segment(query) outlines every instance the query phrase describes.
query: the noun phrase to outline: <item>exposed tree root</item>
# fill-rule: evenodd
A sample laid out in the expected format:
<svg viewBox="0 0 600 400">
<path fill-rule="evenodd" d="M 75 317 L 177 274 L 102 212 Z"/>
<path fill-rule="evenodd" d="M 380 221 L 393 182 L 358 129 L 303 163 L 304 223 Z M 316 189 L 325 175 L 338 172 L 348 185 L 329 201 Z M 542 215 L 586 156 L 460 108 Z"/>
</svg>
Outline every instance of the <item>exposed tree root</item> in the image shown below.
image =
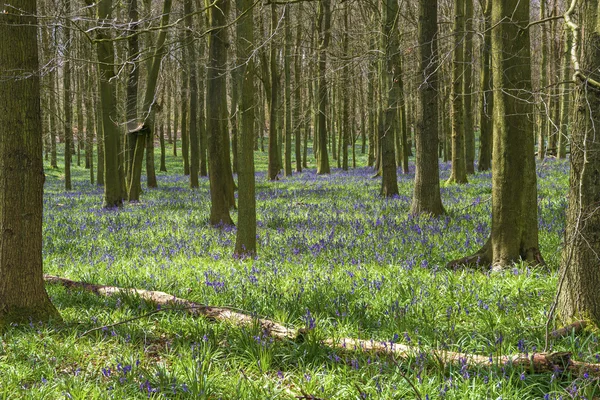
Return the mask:
<svg viewBox="0 0 600 400">
<path fill-rule="evenodd" d="M 585 320 L 580 320 L 572 323 L 561 328 L 555 330 L 550 333 L 551 336 L 555 338 L 562 338 L 568 336 L 573 332 L 576 334 L 582 331 L 589 323 Z"/>
<path fill-rule="evenodd" d="M 446 264 L 446 267 L 451 269 L 468 268 L 485 268 L 489 267 L 492 263 L 492 255 L 491 240 L 489 237 L 486 242 L 482 247 L 482 248 L 472 255 L 457 259 L 451 261 Z"/>
<path fill-rule="evenodd" d="M 553 353 L 536 353 L 529 355 L 522 354 L 511 356 L 486 356 L 448 351 L 430 349 L 426 350 L 410 346 L 388 342 L 380 342 L 348 338 L 343 338 L 337 340 L 327 339 L 322 342 L 326 346 L 344 351 L 354 352 L 359 351 L 388 355 L 397 359 L 405 359 L 419 356 L 424 353 L 429 355 L 443 366 L 452 365 L 469 368 L 478 367 L 507 366 L 521 367 L 526 372 L 563 372 L 568 371 L 575 375 L 582 375 L 586 373 L 591 376 L 600 377 L 600 364 L 582 362 L 571 360 L 571 354 L 567 352 Z M 119 294 L 133 295 L 158 305 L 181 306 L 183 310 L 195 316 L 203 316 L 211 320 L 228 322 L 236 325 L 243 326 L 259 323 L 265 334 L 281 339 L 301 340 L 306 331 L 302 329 L 296 330 L 266 319 L 258 319 L 250 315 L 242 313 L 226 307 L 214 307 L 179 298 L 165 292 L 91 284 L 45 274 L 44 279 L 49 283 L 59 284 L 71 289 L 76 288 L 87 290 L 99 295 L 108 296 Z M 573 324 L 555 332 L 573 329 L 582 329 L 586 324 L 582 321 L 578 321 L 577 326 Z"/>
</svg>

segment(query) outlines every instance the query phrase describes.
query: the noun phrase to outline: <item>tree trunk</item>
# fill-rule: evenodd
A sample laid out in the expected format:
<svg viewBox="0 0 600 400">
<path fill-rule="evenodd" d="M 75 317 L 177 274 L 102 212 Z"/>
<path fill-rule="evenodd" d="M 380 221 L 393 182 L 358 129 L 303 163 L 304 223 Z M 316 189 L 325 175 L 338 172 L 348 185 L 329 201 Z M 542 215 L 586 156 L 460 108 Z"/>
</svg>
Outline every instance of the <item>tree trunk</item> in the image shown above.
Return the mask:
<svg viewBox="0 0 600 400">
<path fill-rule="evenodd" d="M 292 176 L 292 126 L 295 121 L 292 121 L 291 69 L 291 63 L 292 59 L 291 52 L 292 41 L 291 26 L 291 20 L 290 16 L 291 10 L 291 5 L 284 6 L 284 23 L 285 27 L 284 50 L 284 68 L 285 86 L 284 90 L 285 104 L 285 143 L 284 166 L 284 176 Z"/>
<path fill-rule="evenodd" d="M 0 229 L 3 234 L 0 239 L 0 329 L 13 323 L 25 323 L 60 319 L 58 312 L 51 303 L 44 287 L 42 264 L 42 228 L 43 194 L 42 126 L 41 113 L 36 11 L 36 0 L 20 0 L 17 12 L 0 13 L 0 77 L 15 76 L 15 71 L 22 76 L 11 79 L 0 79 Z"/>
<path fill-rule="evenodd" d="M 187 66 L 189 70 L 190 117 L 189 133 L 190 155 L 189 167 L 190 179 L 190 188 L 199 188 L 199 178 L 200 154 L 198 128 L 198 87 L 197 76 L 196 53 L 192 31 L 193 31 L 193 16 L 192 18 L 193 9 L 192 0 L 185 0 L 184 5 L 185 23 L 186 27 L 185 36 L 185 41 L 187 52 Z"/>
<path fill-rule="evenodd" d="M 481 55 L 480 98 L 479 102 L 480 148 L 478 166 L 478 171 L 485 171 L 491 169 L 492 145 L 492 131 L 493 127 L 492 122 L 493 106 L 492 83 L 492 77 L 490 72 L 491 50 L 491 33 L 490 24 L 492 0 L 487 0 L 484 13 L 483 25 L 484 33 L 484 38 Z"/>
<path fill-rule="evenodd" d="M 439 142 L 438 133 L 438 119 L 437 96 L 438 90 L 437 71 L 438 67 L 437 36 L 438 31 L 437 22 L 437 2 L 423 0 L 419 1 L 419 17 L 418 34 L 419 48 L 418 57 L 420 76 L 421 80 L 418 84 L 419 88 L 418 94 L 419 110 L 417 121 L 417 129 L 415 134 L 416 154 L 416 169 L 414 189 L 410 213 L 414 215 L 424 213 L 435 215 L 440 215 L 445 212 L 441 201 L 439 177 L 439 168 L 437 152 Z"/>
<path fill-rule="evenodd" d="M 302 172 L 302 139 L 301 135 L 302 119 L 302 58 L 301 54 L 302 34 L 302 20 L 303 12 L 302 3 L 298 3 L 296 39 L 294 61 L 294 82 L 295 86 L 294 91 L 294 124 L 295 156 L 296 172 Z"/>
<path fill-rule="evenodd" d="M 397 124 L 398 108 L 398 88 L 397 84 L 398 80 L 399 54 L 399 39 L 397 22 L 399 17 L 397 0 L 386 0 L 383 6 L 384 26 L 382 37 L 382 48 L 385 52 L 386 58 L 384 75 L 382 81 L 382 89 L 386 95 L 386 105 L 384 113 L 384 128 L 380 137 L 382 152 L 382 182 L 381 195 L 385 197 L 390 197 L 398 195 L 398 191 L 395 154 L 394 131 Z"/>
<path fill-rule="evenodd" d="M 469 0 L 454 0 L 454 24 L 453 28 L 454 44 L 454 50 L 452 70 L 451 102 L 452 130 L 452 160 L 451 175 L 447 183 L 456 183 L 460 184 L 467 183 L 465 151 L 465 131 L 463 101 L 463 91 L 464 47 L 465 29 L 464 2 Z"/>
<path fill-rule="evenodd" d="M 539 105 L 537 131 L 538 135 L 537 144 L 537 151 L 538 159 L 543 160 L 545 157 L 545 135 L 547 130 L 548 120 L 547 108 L 548 106 L 548 100 L 545 92 L 548 80 L 547 77 L 548 62 L 547 51 L 547 32 L 546 23 L 540 25 L 541 33 L 541 52 L 540 71 L 539 94 L 540 98 Z M 540 0 L 540 10 L 539 19 L 541 20 L 546 17 L 546 0 Z"/>
<path fill-rule="evenodd" d="M 600 93 L 598 65 L 600 64 L 600 17 L 598 0 L 591 0 L 579 3 L 577 11 L 580 21 L 580 30 L 575 30 L 575 25 L 568 18 L 574 33 L 573 46 L 578 46 L 573 53 L 577 58 L 581 54 L 580 69 L 575 66 L 576 75 L 575 100 L 571 134 L 570 180 L 565 241 L 559 279 L 558 317 L 562 322 L 568 323 L 581 317 L 592 320 L 596 325 L 600 325 L 600 299 L 598 295 L 600 284 L 599 256 L 600 252 L 600 215 L 598 207 L 600 196 L 600 141 L 597 130 L 600 123 Z M 580 71 L 584 71 L 587 76 L 582 76 Z"/>
<path fill-rule="evenodd" d="M 65 20 L 64 39 L 64 44 L 63 83 L 63 87 L 64 127 L 64 135 L 65 139 L 64 156 L 64 168 L 65 190 L 72 190 L 71 176 L 72 146 L 73 139 L 72 124 L 72 105 L 73 103 L 71 87 L 71 62 L 70 58 L 71 36 L 71 31 L 69 19 Z M 66 15 L 70 15 L 71 0 L 65 0 L 65 11 Z"/>
<path fill-rule="evenodd" d="M 316 131 L 318 136 L 317 140 L 319 145 L 317 154 L 317 174 L 329 174 L 330 170 L 327 146 L 328 131 L 326 125 L 328 89 L 327 88 L 326 72 L 327 62 L 327 50 L 331 34 L 330 30 L 331 20 L 331 0 L 319 0 L 318 5 L 318 32 L 319 36 L 318 51 L 318 88 L 316 93 L 318 106 L 318 115 L 317 119 L 318 127 Z"/>
<path fill-rule="evenodd" d="M 139 21 L 137 0 L 129 0 L 128 18 L 130 22 L 128 34 L 129 69 L 126 92 L 126 108 L 127 130 L 132 131 L 138 128 L 138 97 L 139 75 L 139 64 L 138 60 L 139 54 L 139 44 L 137 31 L 138 19 Z M 133 169 L 133 161 L 134 151 L 136 143 L 132 139 L 136 136 L 127 135 L 126 146 L 126 163 L 127 185 L 131 184 L 131 173 Z"/>
<path fill-rule="evenodd" d="M 560 159 L 566 158 L 566 145 L 569 139 L 569 129 L 570 109 L 571 89 L 570 84 L 566 83 L 569 80 L 571 68 L 570 55 L 572 43 L 572 35 L 569 29 L 565 29 L 565 40 L 562 61 L 562 73 L 561 98 L 560 113 L 559 132 L 557 157 Z"/>
<path fill-rule="evenodd" d="M 472 256 L 450 262 L 449 266 L 453 267 L 464 264 L 492 265 L 493 269 L 500 269 L 520 260 L 534 264 L 544 264 L 538 245 L 537 194 L 537 178 L 535 167 L 533 126 L 531 116 L 533 111 L 530 99 L 532 85 L 531 80 L 530 45 L 529 30 L 519 28 L 529 23 L 529 3 L 516 0 L 507 0 L 500 2 L 494 2 L 492 8 L 492 23 L 495 27 L 492 33 L 492 63 L 494 94 L 494 139 L 492 169 L 492 223 L 491 236 L 481 250 Z"/>
<path fill-rule="evenodd" d="M 237 10 L 239 18 L 237 25 L 237 45 L 238 59 L 244 61 L 239 72 L 242 78 L 240 101 L 240 107 L 241 113 L 240 118 L 239 165 L 238 178 L 239 190 L 238 194 L 239 198 L 238 224 L 235 247 L 235 256 L 251 256 L 256 254 L 256 211 L 254 157 L 254 124 L 256 100 L 254 94 L 254 58 L 252 54 L 254 49 L 253 14 L 253 0 L 236 0 Z"/>
<path fill-rule="evenodd" d="M 281 167 L 279 162 L 278 151 L 277 116 L 278 91 L 279 81 L 277 70 L 277 45 L 271 40 L 270 47 L 269 63 L 270 67 L 269 71 L 270 83 L 268 92 L 269 98 L 269 132 L 268 155 L 268 179 L 272 181 L 277 180 Z M 274 35 L 278 22 L 276 14 L 276 5 L 271 2 L 271 35 Z M 263 70 L 266 71 L 266 59 L 263 62 Z M 268 75 L 265 74 L 265 81 Z"/>
<path fill-rule="evenodd" d="M 473 89 L 472 85 L 473 65 L 473 0 L 464 0 L 464 21 L 465 25 L 464 40 L 463 86 L 462 88 L 463 98 L 464 131 L 465 147 L 465 165 L 467 174 L 474 174 L 475 146 L 474 123 L 472 104 L 472 94 Z"/>
<path fill-rule="evenodd" d="M 214 226 L 234 225 L 229 213 L 231 202 L 228 184 L 231 175 L 228 171 L 228 161 L 225 152 L 229 152 L 227 136 L 227 96 L 226 87 L 227 53 L 228 42 L 225 28 L 229 5 L 229 0 L 216 0 L 215 5 L 209 11 L 210 31 L 209 38 L 209 59 L 207 67 L 207 105 L 206 109 L 207 119 L 210 193 L 211 199 L 210 224 Z"/>
</svg>

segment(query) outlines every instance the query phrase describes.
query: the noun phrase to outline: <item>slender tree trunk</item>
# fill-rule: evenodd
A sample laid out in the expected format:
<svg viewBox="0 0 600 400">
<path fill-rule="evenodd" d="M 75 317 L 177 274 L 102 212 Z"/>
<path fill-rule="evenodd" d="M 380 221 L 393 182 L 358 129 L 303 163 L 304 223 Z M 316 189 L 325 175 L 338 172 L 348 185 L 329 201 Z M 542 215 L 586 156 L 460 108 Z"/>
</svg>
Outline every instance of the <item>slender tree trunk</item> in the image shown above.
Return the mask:
<svg viewBox="0 0 600 400">
<path fill-rule="evenodd" d="M 254 162 L 254 124 L 256 100 L 254 94 L 254 58 L 253 54 L 254 46 L 253 17 L 253 0 L 236 0 L 238 16 L 240 16 L 237 25 L 237 43 L 238 59 L 243 61 L 240 72 L 242 79 L 240 101 L 240 125 L 239 162 L 240 166 L 238 174 L 239 192 L 239 198 L 238 227 L 236 236 L 235 255 L 240 256 L 251 256 L 256 254 L 256 208 Z"/>
<path fill-rule="evenodd" d="M 129 0 L 128 11 L 129 22 L 128 41 L 129 60 L 130 66 L 127 83 L 126 94 L 126 107 L 127 131 L 133 131 L 138 128 L 138 96 L 139 74 L 139 64 L 138 60 L 139 52 L 139 44 L 137 32 L 137 27 L 139 18 L 137 0 Z M 132 177 L 134 153 L 136 144 L 135 140 L 136 135 L 127 134 L 126 157 L 127 191 L 130 192 L 129 186 L 132 182 Z M 140 182 L 133 181 L 133 184 L 140 185 Z M 135 188 L 139 194 L 142 188 Z"/>
<path fill-rule="evenodd" d="M 270 73 L 269 98 L 269 133 L 268 156 L 268 180 L 277 180 L 281 167 L 279 162 L 278 149 L 277 119 L 278 99 L 278 85 L 279 79 L 277 71 L 277 45 L 271 40 L 270 49 L 270 55 L 269 60 L 270 66 L 269 75 Z M 271 2 L 271 35 L 274 35 L 277 25 L 276 5 Z M 267 63 L 263 61 L 263 66 Z"/>
<path fill-rule="evenodd" d="M 445 212 L 441 200 L 439 178 L 439 168 L 437 152 L 439 142 L 437 129 L 438 123 L 437 94 L 438 90 L 437 71 L 438 67 L 437 40 L 437 2 L 420 0 L 419 7 L 418 41 L 420 45 L 418 54 L 419 68 L 419 112 L 417 122 L 417 130 L 415 135 L 416 149 L 416 171 L 413 198 L 410 212 L 412 215 L 426 213 L 439 216 Z"/>
<path fill-rule="evenodd" d="M 65 20 L 64 41 L 63 85 L 64 129 L 65 144 L 64 151 L 64 168 L 65 190 L 72 190 L 71 176 L 72 148 L 73 139 L 72 124 L 72 105 L 73 103 L 71 85 L 71 62 L 70 58 L 71 48 L 71 32 L 69 19 Z M 65 11 L 66 15 L 70 15 L 71 0 L 65 0 Z"/>
<path fill-rule="evenodd" d="M 302 172 L 302 139 L 301 135 L 302 119 L 302 60 L 301 56 L 302 20 L 303 12 L 302 3 L 298 3 L 297 18 L 297 24 L 295 50 L 294 61 L 294 98 L 293 117 L 294 123 L 293 127 L 295 144 L 295 156 L 296 172 Z"/>
<path fill-rule="evenodd" d="M 394 146 L 394 129 L 397 124 L 398 108 L 398 88 L 397 83 L 399 78 L 398 74 L 399 60 L 399 39 L 397 21 L 398 23 L 398 4 L 397 0 L 387 0 L 383 6 L 384 24 L 382 39 L 382 47 L 386 54 L 385 75 L 382 80 L 382 89 L 386 94 L 385 123 L 380 140 L 382 144 L 382 182 L 381 195 L 385 197 L 390 197 L 398 195 L 397 174 Z"/>
<path fill-rule="evenodd" d="M 483 22 L 484 38 L 481 56 L 480 97 L 479 103 L 480 139 L 480 146 L 478 166 L 478 171 L 485 171 L 491 169 L 492 145 L 492 124 L 493 106 L 492 83 L 492 77 L 490 71 L 491 49 L 491 32 L 490 25 L 492 0 L 487 0 L 486 3 Z"/>
<path fill-rule="evenodd" d="M 227 49 L 226 16 L 228 12 L 229 0 L 216 0 L 215 5 L 209 11 L 210 30 L 209 39 L 209 59 L 207 69 L 207 125 L 208 139 L 209 173 L 211 203 L 210 222 L 212 226 L 234 225 L 228 211 L 231 205 L 230 191 L 234 191 L 228 187 L 228 181 L 231 176 L 230 167 L 225 152 L 229 152 L 227 136 L 227 93 L 226 89 Z"/>
<path fill-rule="evenodd" d="M 0 242 L 0 328 L 8 326 L 12 323 L 24 323 L 60 319 L 58 312 L 51 302 L 44 288 L 42 265 L 42 232 L 43 188 L 44 177 L 42 154 L 42 129 L 37 35 L 36 0 L 21 0 L 18 4 L 19 12 L 0 13 L 0 77 L 14 76 L 15 72 L 22 75 L 16 79 L 0 79 L 0 228 L 3 233 Z"/>
<path fill-rule="evenodd" d="M 160 149 L 161 150 L 160 157 L 160 166 L 159 170 L 162 172 L 167 172 L 166 165 L 166 151 L 165 128 L 165 123 L 163 119 L 161 119 L 159 131 Z"/>
<path fill-rule="evenodd" d="M 569 126 L 571 90 L 571 85 L 566 83 L 569 79 L 571 68 L 570 55 L 572 43 L 572 35 L 569 29 L 567 28 L 564 33 L 565 39 L 562 61 L 561 82 L 564 82 L 561 86 L 561 95 L 560 116 L 558 146 L 558 151 L 557 155 L 560 160 L 566 158 L 566 145 L 569 139 Z"/>
<path fill-rule="evenodd" d="M 189 70 L 190 117 L 189 135 L 190 149 L 190 159 L 189 163 L 190 183 L 190 188 L 199 188 L 199 183 L 198 177 L 199 173 L 200 159 L 199 135 L 197 121 L 198 123 L 198 89 L 197 76 L 196 53 L 192 32 L 193 28 L 193 20 L 192 16 L 193 10 L 192 0 L 184 0 L 184 6 L 185 22 L 186 28 L 185 35 L 187 54 L 187 66 Z"/>
<path fill-rule="evenodd" d="M 537 146 L 537 151 L 538 159 L 543 160 L 545 157 L 545 138 L 548 122 L 548 115 L 547 111 L 548 103 L 548 99 L 545 92 L 548 80 L 547 75 L 548 61 L 547 30 L 546 23 L 540 25 L 541 33 L 541 50 L 540 73 L 540 80 L 539 84 L 540 92 L 540 102 L 539 106 L 537 131 L 538 135 Z M 540 21 L 546 17 L 546 0 L 540 0 Z"/>
<path fill-rule="evenodd" d="M 180 117 L 179 111 L 180 109 L 180 103 L 181 105 L 181 109 L 184 109 L 184 105 L 186 101 L 185 93 L 177 93 L 176 85 L 177 81 L 173 86 L 174 93 L 173 94 L 174 98 L 174 102 L 173 106 L 174 110 L 173 129 L 173 156 L 177 157 L 177 140 Z M 182 69 L 181 76 L 183 80 L 184 74 L 184 69 Z M 184 50 L 182 47 L 182 51 Z M 183 126 L 182 131 L 183 133 Z"/>
<path fill-rule="evenodd" d="M 463 82 L 465 25 L 464 6 L 464 2 L 469 0 L 454 0 L 454 54 L 453 58 L 451 95 L 452 103 L 452 162 L 451 175 L 447 183 L 455 183 L 462 184 L 467 182 L 465 151 L 465 130 L 463 102 Z"/>
<path fill-rule="evenodd" d="M 90 172 L 90 183 L 93 185 L 95 181 L 94 164 L 94 156 L 93 152 L 95 131 L 95 115 L 93 94 L 94 90 L 93 69 L 89 66 L 86 67 L 86 92 L 90 95 L 84 96 L 86 112 L 86 159 L 88 163 Z"/>
<path fill-rule="evenodd" d="M 465 150 L 465 165 L 467 174 L 475 174 L 474 164 L 475 158 L 475 145 L 474 122 L 472 104 L 472 90 L 473 92 L 472 78 L 474 66 L 473 61 L 473 0 L 464 0 L 464 20 L 465 24 L 464 43 L 463 85 L 462 91 L 464 98 L 463 103 Z"/>
<path fill-rule="evenodd" d="M 330 170 L 327 146 L 328 131 L 326 125 L 328 89 L 327 88 L 326 72 L 327 62 L 327 51 L 331 34 L 330 30 L 331 20 L 331 0 L 319 0 L 318 5 L 318 31 L 319 35 L 318 46 L 318 89 L 316 94 L 318 106 L 318 119 L 317 117 L 318 126 L 317 131 L 319 146 L 317 154 L 317 174 L 329 174 Z"/>
<path fill-rule="evenodd" d="M 54 128 L 51 133 L 50 143 L 51 145 L 50 164 L 52 168 L 58 168 L 57 157 L 57 139 L 56 137 L 59 130 L 58 105 L 59 104 L 58 93 L 57 87 L 58 75 L 56 71 L 52 71 L 50 77 L 52 88 L 52 95 L 50 101 L 51 123 Z"/>
</svg>

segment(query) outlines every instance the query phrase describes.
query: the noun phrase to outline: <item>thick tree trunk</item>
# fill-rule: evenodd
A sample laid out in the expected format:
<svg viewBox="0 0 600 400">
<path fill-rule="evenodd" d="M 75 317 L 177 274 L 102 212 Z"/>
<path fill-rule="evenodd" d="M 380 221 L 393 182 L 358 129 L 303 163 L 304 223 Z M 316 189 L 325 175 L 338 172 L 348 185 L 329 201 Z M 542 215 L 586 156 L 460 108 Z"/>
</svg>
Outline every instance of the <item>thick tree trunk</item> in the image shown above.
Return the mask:
<svg viewBox="0 0 600 400">
<path fill-rule="evenodd" d="M 0 230 L 2 234 L 0 238 L 0 329 L 13 323 L 26 323 L 61 318 L 45 292 L 42 267 L 42 234 L 43 188 L 44 176 L 42 154 L 42 129 L 37 35 L 36 0 L 20 0 L 17 9 L 0 14 L 0 75 L 0 129 Z"/>
<path fill-rule="evenodd" d="M 410 213 L 414 215 L 424 213 L 435 215 L 440 215 L 445 212 L 441 202 L 438 158 L 437 153 L 439 141 L 438 134 L 438 119 L 437 96 L 438 91 L 437 70 L 438 66 L 437 41 L 437 3 L 424 0 L 419 1 L 419 22 L 418 29 L 419 51 L 418 55 L 420 76 L 418 98 L 419 108 L 415 138 L 416 146 L 416 171 L 413 197 Z"/>
<path fill-rule="evenodd" d="M 507 0 L 499 3 L 494 2 L 492 8 L 492 23 L 495 27 L 492 33 L 492 63 L 494 94 L 494 138 L 492 170 L 492 223 L 491 236 L 481 250 L 474 255 L 448 263 L 452 267 L 464 264 L 478 264 L 500 269 L 520 260 L 534 264 L 544 264 L 538 245 L 537 194 L 537 177 L 535 169 L 533 126 L 531 116 L 533 112 L 531 100 L 531 63 L 529 30 L 519 28 L 529 23 L 529 3 L 516 0 Z"/>
<path fill-rule="evenodd" d="M 239 169 L 238 173 L 239 195 L 238 227 L 236 236 L 235 255 L 240 256 L 251 256 L 256 254 L 256 211 L 254 157 L 254 124 L 256 100 L 254 94 L 254 58 L 252 54 L 254 47 L 253 16 L 253 0 L 236 0 L 237 12 L 240 17 L 237 24 L 237 44 L 238 60 L 243 61 L 240 72 L 242 83 L 240 89 L 240 114 Z"/>
<path fill-rule="evenodd" d="M 207 122 L 210 188 L 211 202 L 210 222 L 212 226 L 227 225 L 234 225 L 229 213 L 231 202 L 228 183 L 231 178 L 230 167 L 225 152 L 229 152 L 227 126 L 227 94 L 226 89 L 227 49 L 228 45 L 225 25 L 229 6 L 229 0 L 216 0 L 215 6 L 209 10 L 210 31 L 209 38 L 209 60 L 207 68 Z"/>
<path fill-rule="evenodd" d="M 575 104 L 571 132 L 570 183 L 565 244 L 559 277 L 558 317 L 562 322 L 567 323 L 579 318 L 591 319 L 596 325 L 600 325 L 600 298 L 597 291 L 600 286 L 600 214 L 598 205 L 600 200 L 600 138 L 597 133 L 600 122 L 600 92 L 597 83 L 593 86 L 583 76 L 578 74 L 575 92 Z M 587 78 L 596 82 L 600 80 L 598 69 L 600 62 L 600 14 L 597 0 L 591 0 L 579 3 L 577 14 L 580 18 L 580 33 L 574 37 L 573 45 L 579 47 L 574 53 L 577 57 L 581 53 L 580 70 Z"/>
<path fill-rule="evenodd" d="M 267 91 L 269 108 L 269 131 L 268 154 L 268 179 L 272 181 L 277 180 L 281 167 L 278 154 L 278 137 L 277 120 L 278 100 L 279 80 L 277 62 L 277 45 L 271 40 L 270 47 L 269 62 L 270 68 L 266 70 L 266 60 L 263 60 L 263 72 L 268 70 L 269 74 L 265 74 L 265 78 L 269 75 L 270 83 Z M 277 28 L 278 20 L 276 14 L 276 5 L 271 2 L 271 35 L 274 35 Z"/>
</svg>

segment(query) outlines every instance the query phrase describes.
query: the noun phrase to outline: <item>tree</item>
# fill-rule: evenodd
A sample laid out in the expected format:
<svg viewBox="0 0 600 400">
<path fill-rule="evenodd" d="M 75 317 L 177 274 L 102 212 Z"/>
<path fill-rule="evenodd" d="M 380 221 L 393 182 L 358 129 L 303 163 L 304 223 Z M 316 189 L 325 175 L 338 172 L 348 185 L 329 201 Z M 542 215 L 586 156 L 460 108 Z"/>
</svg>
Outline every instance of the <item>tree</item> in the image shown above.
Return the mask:
<svg viewBox="0 0 600 400">
<path fill-rule="evenodd" d="M 600 214 L 598 206 L 600 197 L 600 141 L 598 134 L 598 127 L 600 123 L 600 74 L 597 69 L 600 62 L 600 14 L 598 0 L 590 0 L 578 3 L 577 12 L 582 27 L 577 26 L 571 18 L 577 2 L 573 1 L 566 15 L 567 24 L 572 31 L 574 48 L 572 52 L 576 83 L 575 92 L 575 100 L 571 136 L 571 167 L 565 239 L 565 244 L 559 277 L 558 300 L 558 318 L 566 323 L 578 318 L 589 318 L 597 324 L 600 324 L 600 298 L 597 293 L 600 282 L 599 256 L 600 252 Z M 580 53 L 582 58 L 577 59 Z"/>
<path fill-rule="evenodd" d="M 492 169 L 492 223 L 491 236 L 480 250 L 473 255 L 448 263 L 451 267 L 468 264 L 492 265 L 494 269 L 499 269 L 521 260 L 534 264 L 544 264 L 538 245 L 537 195 L 537 178 L 535 167 L 533 122 L 530 42 L 529 29 L 521 29 L 529 23 L 529 3 L 517 0 L 503 0 L 492 4 L 492 25 L 496 27 L 492 32 L 492 69 L 493 73 L 494 117 Z"/>
<path fill-rule="evenodd" d="M 211 202 L 210 223 L 215 226 L 220 225 L 234 225 L 229 213 L 229 209 L 232 204 L 233 187 L 229 187 L 231 176 L 231 167 L 228 160 L 229 146 L 227 138 L 227 101 L 226 82 L 227 60 L 227 47 L 226 16 L 228 12 L 229 0 L 216 0 L 209 11 L 210 32 L 209 37 L 209 60 L 207 68 L 207 99 L 206 106 L 208 141 L 209 175 Z"/>
<path fill-rule="evenodd" d="M 487 0 L 485 6 L 483 23 L 484 37 L 481 56 L 480 93 L 479 106 L 480 142 L 480 146 L 478 166 L 478 171 L 485 171 L 491 169 L 492 145 L 492 116 L 493 104 L 492 85 L 490 71 L 491 51 L 491 35 L 490 24 L 492 0 Z"/>
<path fill-rule="evenodd" d="M 420 0 L 419 5 L 419 14 L 418 37 L 419 46 L 418 59 L 420 75 L 423 79 L 419 86 L 418 97 L 419 111 L 416 123 L 417 129 L 415 137 L 416 151 L 416 170 L 413 196 L 410 213 L 414 215 L 424 213 L 435 215 L 442 215 L 445 211 L 441 201 L 439 177 L 439 167 L 437 154 L 439 141 L 438 136 L 438 112 L 437 103 L 438 83 L 437 72 L 438 66 L 437 35 L 438 31 L 437 22 L 437 4 L 424 0 Z"/>
<path fill-rule="evenodd" d="M 242 62 L 239 66 L 242 83 L 240 90 L 240 106 L 241 114 L 240 119 L 239 166 L 238 176 L 239 194 L 238 228 L 236 237 L 235 254 L 240 256 L 256 254 L 256 209 L 254 163 L 254 120 L 255 116 L 254 75 L 254 58 L 252 54 L 254 45 L 253 20 L 253 0 L 236 0 L 237 12 L 240 17 L 237 24 L 237 45 L 238 59 Z"/>
<path fill-rule="evenodd" d="M 192 0 L 184 0 L 184 9 L 186 29 L 185 37 L 187 49 L 187 57 L 189 72 L 190 113 L 189 137 L 190 151 L 190 163 L 189 167 L 190 175 L 190 188 L 199 188 L 199 182 L 198 178 L 200 163 L 200 146 L 198 124 L 198 87 L 197 78 L 196 55 L 196 51 L 192 33 L 193 27 L 193 20 L 192 16 L 193 10 Z"/>
<path fill-rule="evenodd" d="M 17 7 L 8 7 L 0 15 L 0 104 L 0 229 L 3 233 L 0 238 L 0 329 L 14 322 L 46 321 L 60 317 L 45 291 L 42 267 L 42 221 L 44 176 L 42 154 L 42 116 L 41 112 L 36 10 L 36 0 L 20 0 Z"/>
<path fill-rule="evenodd" d="M 464 52 L 465 48 L 464 43 L 465 27 L 464 4 L 466 0 L 454 0 L 454 50 L 452 70 L 451 102 L 452 128 L 452 160 L 451 175 L 447 182 L 461 184 L 467 182 L 465 150 L 465 125 L 463 104 L 464 56 Z"/>
<path fill-rule="evenodd" d="M 278 179 L 278 175 L 281 168 L 278 150 L 279 145 L 278 141 L 277 126 L 278 122 L 277 118 L 278 102 L 279 78 L 277 63 L 277 47 L 275 41 L 271 38 L 269 57 L 269 69 L 266 68 L 267 64 L 266 59 L 262 59 L 263 71 L 268 73 L 264 73 L 263 80 L 268 95 L 269 113 L 269 131 L 268 154 L 268 179 L 273 181 Z M 270 14 L 271 18 L 270 33 L 273 37 L 276 31 L 278 22 L 276 14 L 276 7 L 275 3 L 271 3 L 271 10 Z"/>
<path fill-rule="evenodd" d="M 394 148 L 394 131 L 397 125 L 399 88 L 398 86 L 399 76 L 399 36 L 397 22 L 398 24 L 398 4 L 397 0 L 386 0 L 383 6 L 384 27 L 382 38 L 382 42 L 386 57 L 382 80 L 387 102 L 384 117 L 384 129 L 382 130 L 380 139 L 382 156 L 381 165 L 382 184 L 381 195 L 387 197 L 391 197 L 398 194 L 395 153 Z"/>
<path fill-rule="evenodd" d="M 327 139 L 328 133 L 326 123 L 327 102 L 328 94 L 326 74 L 327 58 L 327 50 L 331 35 L 330 29 L 331 21 L 331 0 L 319 0 L 317 21 L 318 31 L 318 75 L 317 82 L 318 88 L 316 91 L 318 110 L 316 131 L 316 135 L 318 143 L 317 160 L 317 174 L 329 174 L 330 170 L 327 146 Z"/>
</svg>

